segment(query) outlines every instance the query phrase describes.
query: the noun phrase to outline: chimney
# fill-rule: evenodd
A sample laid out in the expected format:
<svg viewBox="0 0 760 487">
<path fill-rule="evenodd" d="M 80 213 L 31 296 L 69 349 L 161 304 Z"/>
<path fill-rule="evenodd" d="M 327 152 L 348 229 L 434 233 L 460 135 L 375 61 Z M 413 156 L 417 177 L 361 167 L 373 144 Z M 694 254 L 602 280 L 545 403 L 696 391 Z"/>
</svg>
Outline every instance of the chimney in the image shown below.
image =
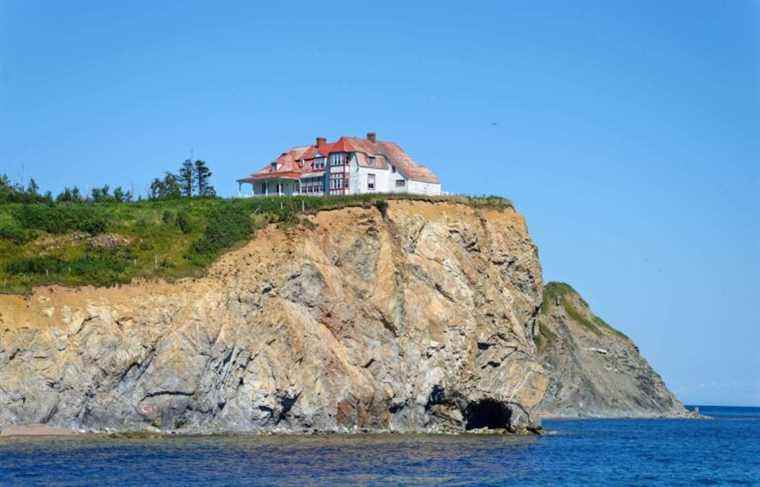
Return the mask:
<svg viewBox="0 0 760 487">
<path fill-rule="evenodd" d="M 374 132 L 368 132 L 366 138 L 371 142 L 375 143 L 376 141 L 376 133 Z"/>
<path fill-rule="evenodd" d="M 316 147 L 319 147 L 326 144 L 326 138 L 324 137 L 317 137 L 316 140 Z"/>
</svg>

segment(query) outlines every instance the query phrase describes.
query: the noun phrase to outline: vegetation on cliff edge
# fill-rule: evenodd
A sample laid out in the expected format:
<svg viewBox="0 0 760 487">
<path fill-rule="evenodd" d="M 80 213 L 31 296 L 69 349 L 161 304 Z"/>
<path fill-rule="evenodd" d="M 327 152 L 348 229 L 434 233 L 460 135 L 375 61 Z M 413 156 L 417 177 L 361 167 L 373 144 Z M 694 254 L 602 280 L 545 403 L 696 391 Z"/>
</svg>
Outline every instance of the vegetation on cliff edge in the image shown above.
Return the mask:
<svg viewBox="0 0 760 487">
<path fill-rule="evenodd" d="M 241 199 L 203 198 L 173 198 L 136 201 L 76 201 L 18 202 L 0 203 L 0 292 L 27 293 L 33 286 L 50 284 L 107 286 L 127 282 L 137 277 L 174 279 L 180 277 L 198 275 L 224 251 L 231 249 L 252 237 L 257 229 L 272 222 L 288 228 L 303 222 L 302 215 L 317 211 L 355 206 L 374 207 L 384 213 L 388 200 L 397 199 L 460 203 L 479 208 L 512 208 L 508 200 L 496 196 L 481 197 L 364 194 L 360 195 L 323 197 L 296 196 L 292 197 L 262 197 Z"/>
<path fill-rule="evenodd" d="M 550 282 L 545 285 L 541 313 L 544 317 L 549 314 L 552 307 L 561 307 L 570 318 L 596 335 L 602 335 L 605 330 L 628 340 L 626 335 L 614 328 L 591 311 L 588 304 L 573 287 L 566 283 L 560 282 Z M 539 350 L 543 350 L 556 336 L 552 331 L 542 325 L 539 329 L 539 335 L 536 340 Z M 580 307 L 576 304 L 580 302 Z"/>
</svg>

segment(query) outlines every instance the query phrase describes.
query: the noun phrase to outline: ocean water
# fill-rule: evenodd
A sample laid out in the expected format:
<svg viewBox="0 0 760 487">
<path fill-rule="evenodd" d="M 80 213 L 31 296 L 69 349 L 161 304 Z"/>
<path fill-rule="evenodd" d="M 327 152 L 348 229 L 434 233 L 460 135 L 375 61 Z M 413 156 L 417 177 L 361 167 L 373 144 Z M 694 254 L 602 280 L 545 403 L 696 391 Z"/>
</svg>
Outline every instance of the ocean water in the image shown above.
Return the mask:
<svg viewBox="0 0 760 487">
<path fill-rule="evenodd" d="M 530 485 L 726 485 L 760 485 L 760 408 L 701 407 L 702 413 L 714 416 L 714 420 L 566 420 L 544 421 L 549 434 L 540 437 L 404 435 L 251 437 L 177 437 L 150 439 L 70 438 L 0 438 L 0 485 L 140 485 L 144 484 L 175 485 L 293 485 L 316 484 L 343 485 L 501 485 L 514 482 Z"/>
</svg>

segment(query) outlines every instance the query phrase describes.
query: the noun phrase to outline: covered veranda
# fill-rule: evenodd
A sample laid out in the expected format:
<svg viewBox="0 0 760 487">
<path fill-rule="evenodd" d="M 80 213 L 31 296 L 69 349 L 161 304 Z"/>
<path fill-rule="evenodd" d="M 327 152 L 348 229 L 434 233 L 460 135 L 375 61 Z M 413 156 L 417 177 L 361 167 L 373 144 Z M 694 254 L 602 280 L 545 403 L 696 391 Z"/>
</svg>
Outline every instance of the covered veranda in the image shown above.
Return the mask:
<svg viewBox="0 0 760 487">
<path fill-rule="evenodd" d="M 300 194 L 300 183 L 299 176 L 281 175 L 270 177 L 251 177 L 237 180 L 239 186 L 238 191 L 238 196 L 283 196 L 296 195 Z M 250 191 L 245 191 L 244 185 L 250 185 Z"/>
</svg>

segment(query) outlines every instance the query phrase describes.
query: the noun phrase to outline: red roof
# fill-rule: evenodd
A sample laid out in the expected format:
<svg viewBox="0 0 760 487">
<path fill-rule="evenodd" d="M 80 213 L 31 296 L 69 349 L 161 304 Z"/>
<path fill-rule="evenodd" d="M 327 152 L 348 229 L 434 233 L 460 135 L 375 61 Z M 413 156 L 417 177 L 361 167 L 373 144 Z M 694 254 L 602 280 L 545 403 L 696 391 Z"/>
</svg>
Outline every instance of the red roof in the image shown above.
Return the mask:
<svg viewBox="0 0 760 487">
<path fill-rule="evenodd" d="M 366 167 L 387 168 L 387 164 L 391 164 L 407 179 L 435 184 L 439 183 L 437 176 L 428 168 L 417 163 L 399 146 L 393 142 L 379 141 L 374 142 L 367 139 L 343 136 L 333 143 L 323 143 L 318 146 L 295 147 L 281 154 L 277 159 L 249 177 L 238 181 L 243 182 L 251 182 L 256 180 L 280 178 L 287 179 L 297 179 L 299 174 L 317 171 L 313 166 L 313 160 L 318 157 L 327 157 L 330 153 L 347 152 L 362 153 L 368 157 L 360 159 L 360 164 Z"/>
</svg>

